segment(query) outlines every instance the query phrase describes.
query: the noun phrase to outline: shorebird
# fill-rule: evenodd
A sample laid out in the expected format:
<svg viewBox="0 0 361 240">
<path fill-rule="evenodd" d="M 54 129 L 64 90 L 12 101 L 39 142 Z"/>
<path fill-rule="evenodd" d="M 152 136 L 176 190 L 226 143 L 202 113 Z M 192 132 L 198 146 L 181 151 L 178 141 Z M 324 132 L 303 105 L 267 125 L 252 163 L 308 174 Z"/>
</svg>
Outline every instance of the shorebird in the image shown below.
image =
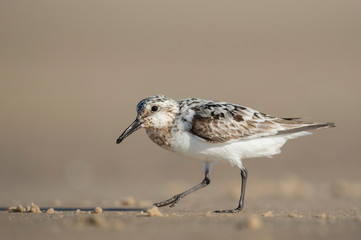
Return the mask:
<svg viewBox="0 0 361 240">
<path fill-rule="evenodd" d="M 173 207 L 184 197 L 210 184 L 210 169 L 214 163 L 228 163 L 239 168 L 242 181 L 240 199 L 236 208 L 229 210 L 217 210 L 216 213 L 233 213 L 240 212 L 243 208 L 248 171 L 243 165 L 242 160 L 247 158 L 264 157 L 270 157 L 281 152 L 280 149 L 288 140 L 311 134 L 309 130 L 323 128 L 334 127 L 335 123 L 320 123 L 305 121 L 298 118 L 283 118 L 275 117 L 241 105 L 224 102 L 205 100 L 197 98 L 188 98 L 176 101 L 163 95 L 155 95 L 141 100 L 136 106 L 137 114 L 136 119 L 121 135 L 116 141 L 117 144 L 121 143 L 125 138 L 140 128 L 145 128 L 150 139 L 158 145 L 163 148 L 188 157 L 202 161 L 204 168 L 204 178 L 202 182 L 186 191 L 176 195 L 167 200 L 153 204 L 158 207 L 168 206 Z"/>
</svg>

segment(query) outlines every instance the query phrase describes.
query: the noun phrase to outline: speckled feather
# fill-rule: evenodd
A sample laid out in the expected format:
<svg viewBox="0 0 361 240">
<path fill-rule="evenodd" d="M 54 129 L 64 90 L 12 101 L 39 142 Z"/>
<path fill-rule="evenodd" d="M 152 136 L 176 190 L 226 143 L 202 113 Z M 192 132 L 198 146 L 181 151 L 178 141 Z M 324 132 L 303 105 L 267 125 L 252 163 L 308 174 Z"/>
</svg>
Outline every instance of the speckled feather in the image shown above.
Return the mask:
<svg viewBox="0 0 361 240">
<path fill-rule="evenodd" d="M 192 115 L 190 132 L 195 135 L 209 142 L 216 143 L 221 143 L 234 140 L 251 139 L 262 137 L 289 133 L 289 129 L 293 132 L 310 130 L 315 128 L 327 126 L 329 124 L 322 124 L 305 121 L 295 118 L 278 118 L 262 113 L 251 108 L 235 104 L 193 98 L 189 98 L 178 101 L 184 120 L 190 119 L 185 116 Z"/>
</svg>

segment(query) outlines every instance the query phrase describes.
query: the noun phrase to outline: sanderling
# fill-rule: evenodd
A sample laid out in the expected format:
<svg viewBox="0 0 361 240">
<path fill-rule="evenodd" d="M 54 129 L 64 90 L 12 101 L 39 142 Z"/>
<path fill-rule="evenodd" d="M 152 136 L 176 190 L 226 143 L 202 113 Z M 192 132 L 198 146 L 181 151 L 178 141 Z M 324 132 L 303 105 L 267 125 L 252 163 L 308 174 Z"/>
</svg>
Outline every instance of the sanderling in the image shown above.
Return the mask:
<svg viewBox="0 0 361 240">
<path fill-rule="evenodd" d="M 137 130 L 143 127 L 152 141 L 163 148 L 203 162 L 205 176 L 202 182 L 186 191 L 176 195 L 167 200 L 153 204 L 158 207 L 168 206 L 173 207 L 184 197 L 210 184 L 210 169 L 213 163 L 222 162 L 237 166 L 240 170 L 242 179 L 240 199 L 237 208 L 230 210 L 218 210 L 217 213 L 232 213 L 239 212 L 243 209 L 246 183 L 248 173 L 242 162 L 242 159 L 258 157 L 270 157 L 281 152 L 280 148 L 285 144 L 287 140 L 311 134 L 308 130 L 321 128 L 334 127 L 335 123 L 319 123 L 304 121 L 297 118 L 278 118 L 241 105 L 195 98 L 188 98 L 176 101 L 163 95 L 157 95 L 146 98 L 139 102 L 136 108 L 137 112 L 136 120 L 123 132 L 116 142 L 120 143 L 128 136 Z"/>
</svg>

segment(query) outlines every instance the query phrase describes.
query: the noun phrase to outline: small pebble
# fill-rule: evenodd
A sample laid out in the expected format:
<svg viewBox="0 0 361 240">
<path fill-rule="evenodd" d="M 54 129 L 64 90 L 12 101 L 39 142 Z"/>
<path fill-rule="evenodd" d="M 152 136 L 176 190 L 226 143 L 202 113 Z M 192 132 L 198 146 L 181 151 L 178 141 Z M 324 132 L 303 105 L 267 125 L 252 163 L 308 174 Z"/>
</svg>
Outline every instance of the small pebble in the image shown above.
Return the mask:
<svg viewBox="0 0 361 240">
<path fill-rule="evenodd" d="M 29 212 L 36 213 L 41 213 L 41 211 L 38 205 L 36 205 L 33 203 L 31 203 L 31 206 Z"/>
<path fill-rule="evenodd" d="M 268 211 L 264 213 L 263 216 L 266 217 L 274 217 L 274 215 L 272 211 Z"/>
<path fill-rule="evenodd" d="M 89 226 L 100 227 L 105 227 L 107 226 L 107 222 L 105 218 L 101 216 L 87 216 L 85 217 L 81 217 L 76 220 L 76 225 L 78 228 L 81 227 Z"/>
<path fill-rule="evenodd" d="M 263 222 L 262 221 L 258 216 L 253 215 L 248 217 L 247 217 L 245 221 L 245 227 L 249 229 L 255 230 L 259 229 L 263 226 Z"/>
<path fill-rule="evenodd" d="M 14 211 L 15 212 L 26 212 L 27 211 L 26 208 L 25 208 L 21 205 L 20 205 L 16 207 Z"/>
<path fill-rule="evenodd" d="M 212 216 L 212 212 L 211 211 L 207 211 L 204 215 L 206 217 L 211 217 Z"/>
<path fill-rule="evenodd" d="M 302 218 L 303 216 L 299 214 L 294 213 L 290 213 L 288 216 L 292 218 Z"/>
<path fill-rule="evenodd" d="M 121 200 L 121 204 L 124 206 L 134 206 L 136 203 L 135 199 L 132 197 L 127 197 Z"/>
<path fill-rule="evenodd" d="M 153 207 L 147 210 L 147 215 L 151 217 L 162 217 L 164 216 L 163 213 L 160 212 L 158 208 L 159 207 L 154 206 Z"/>
<path fill-rule="evenodd" d="M 93 212 L 94 213 L 99 214 L 103 212 L 103 209 L 99 207 L 96 207 Z"/>
<path fill-rule="evenodd" d="M 13 206 L 8 208 L 8 212 L 16 212 L 17 209 L 18 208 Z"/>
<path fill-rule="evenodd" d="M 54 208 L 50 208 L 48 209 L 47 209 L 46 213 L 52 214 L 56 212 L 55 211 Z"/>
</svg>

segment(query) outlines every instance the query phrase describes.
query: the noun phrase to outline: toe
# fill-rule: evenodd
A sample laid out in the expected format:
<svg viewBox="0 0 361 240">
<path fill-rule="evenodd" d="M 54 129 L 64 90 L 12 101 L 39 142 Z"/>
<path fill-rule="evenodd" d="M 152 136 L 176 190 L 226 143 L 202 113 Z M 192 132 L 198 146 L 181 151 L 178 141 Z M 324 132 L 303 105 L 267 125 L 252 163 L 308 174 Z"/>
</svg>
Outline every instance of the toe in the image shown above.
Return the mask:
<svg viewBox="0 0 361 240">
<path fill-rule="evenodd" d="M 216 213 L 236 213 L 241 212 L 241 210 L 237 208 L 236 209 L 226 210 L 219 210 L 213 211 Z"/>
</svg>

